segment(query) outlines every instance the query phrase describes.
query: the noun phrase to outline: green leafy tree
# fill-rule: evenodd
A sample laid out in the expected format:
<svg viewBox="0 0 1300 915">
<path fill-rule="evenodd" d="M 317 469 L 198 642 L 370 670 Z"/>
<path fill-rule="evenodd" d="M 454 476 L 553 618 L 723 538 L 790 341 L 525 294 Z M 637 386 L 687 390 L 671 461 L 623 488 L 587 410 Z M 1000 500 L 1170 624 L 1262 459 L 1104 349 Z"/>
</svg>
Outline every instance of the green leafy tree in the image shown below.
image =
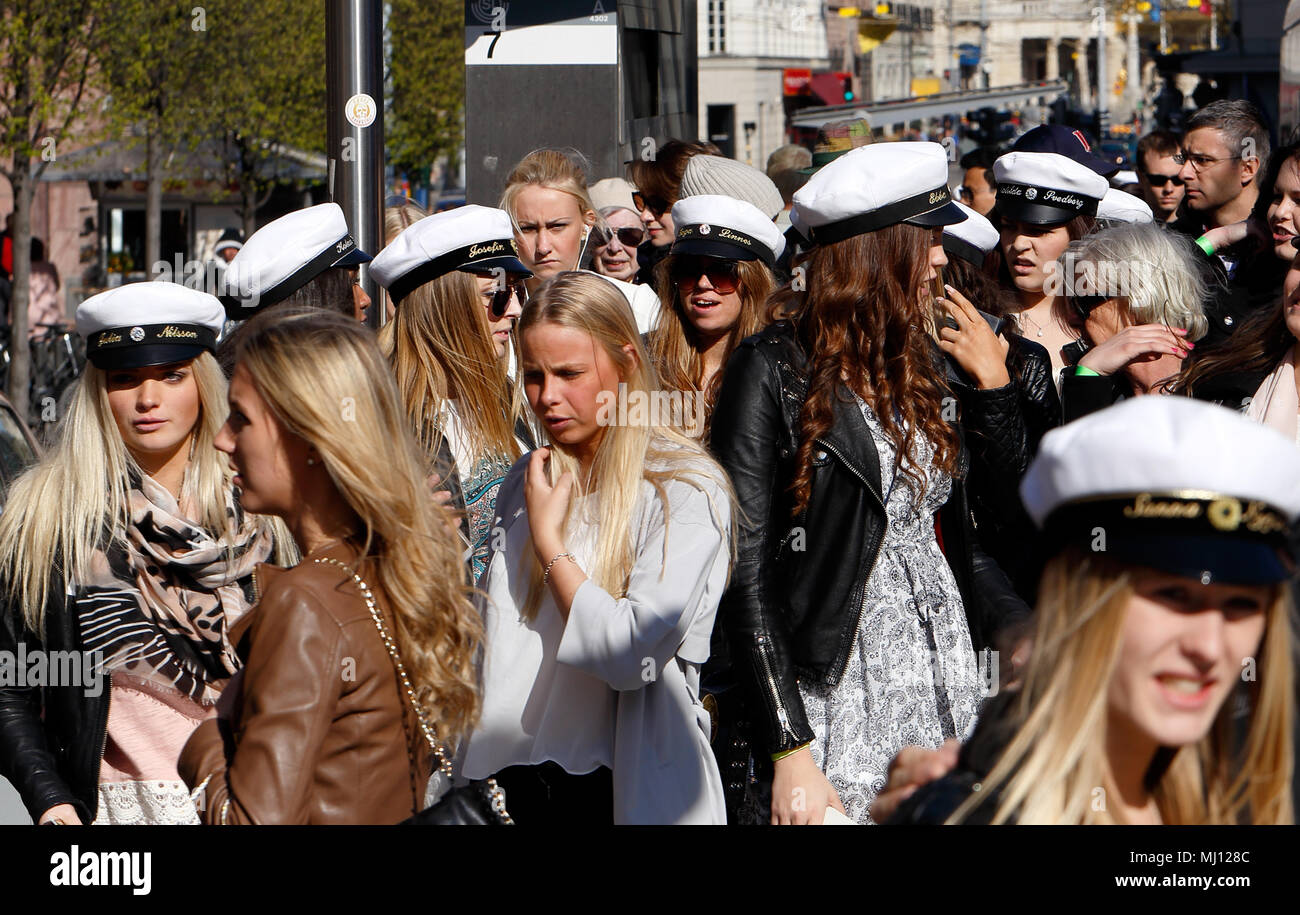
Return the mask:
<svg viewBox="0 0 1300 915">
<path fill-rule="evenodd" d="M 97 57 L 99 80 L 111 99 L 108 109 L 110 134 L 128 139 L 138 130 L 146 150 L 146 213 L 145 262 L 151 272 L 160 258 L 161 197 L 164 165 L 179 150 L 192 150 L 208 133 L 201 87 L 216 76 L 205 7 L 195 6 L 193 0 L 117 0 L 102 27 Z"/>
<path fill-rule="evenodd" d="M 30 289 L 31 212 L 36 185 L 48 164 L 57 159 L 59 148 L 72 129 L 83 120 L 94 50 L 103 17 L 109 13 L 108 0 L 8 0 L 0 6 L 0 172 L 9 182 L 13 192 L 12 237 L 13 265 L 12 290 L 9 304 L 11 341 L 8 393 L 20 417 L 27 415 L 30 372 L 27 311 Z"/>
<path fill-rule="evenodd" d="M 276 185 L 287 179 L 275 166 L 292 150 L 323 153 L 326 142 L 325 37 L 325 5 L 317 0 L 209 0 L 206 6 L 209 37 L 207 73 L 212 74 L 203 87 L 205 111 L 211 125 L 209 134 L 222 140 L 227 184 L 237 190 L 244 233 L 249 236 L 256 228 L 256 211 L 266 202 Z"/>
<path fill-rule="evenodd" d="M 391 96 L 385 122 L 387 161 L 408 174 L 422 174 L 443 157 L 453 166 L 464 143 L 463 109 L 465 88 L 463 2 L 459 0 L 393 0 L 389 5 L 388 30 L 389 56 L 386 81 Z"/>
</svg>

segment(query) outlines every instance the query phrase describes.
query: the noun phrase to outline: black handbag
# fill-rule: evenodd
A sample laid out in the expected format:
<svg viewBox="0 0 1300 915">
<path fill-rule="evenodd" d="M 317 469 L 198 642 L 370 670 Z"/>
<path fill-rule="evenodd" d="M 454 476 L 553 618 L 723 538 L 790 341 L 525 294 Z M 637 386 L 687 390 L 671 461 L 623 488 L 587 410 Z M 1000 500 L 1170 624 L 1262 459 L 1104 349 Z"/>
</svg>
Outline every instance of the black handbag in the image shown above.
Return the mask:
<svg viewBox="0 0 1300 915">
<path fill-rule="evenodd" d="M 434 804 L 403 821 L 398 825 L 515 825 L 505 806 L 505 792 L 494 779 L 472 781 L 467 785 L 452 788 Z M 316 558 L 316 563 L 337 565 L 349 573 L 357 585 L 393 662 L 407 696 L 414 710 L 422 732 L 442 772 L 450 779 L 452 773 L 450 760 L 419 705 L 394 641 L 389 636 L 370 589 L 359 575 L 339 560 L 328 558 Z"/>
<path fill-rule="evenodd" d="M 492 778 L 472 781 L 466 785 L 452 788 L 436 803 L 403 821 L 398 825 L 450 825 L 454 826 L 473 825 L 515 825 L 505 807 L 505 792 Z"/>
</svg>

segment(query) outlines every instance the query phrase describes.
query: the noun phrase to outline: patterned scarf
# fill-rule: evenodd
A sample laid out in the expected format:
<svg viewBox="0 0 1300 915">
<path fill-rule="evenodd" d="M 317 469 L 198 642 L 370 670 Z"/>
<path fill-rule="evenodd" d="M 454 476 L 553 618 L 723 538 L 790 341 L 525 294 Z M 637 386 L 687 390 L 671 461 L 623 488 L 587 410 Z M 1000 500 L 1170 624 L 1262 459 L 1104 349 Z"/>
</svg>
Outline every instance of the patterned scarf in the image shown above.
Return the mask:
<svg viewBox="0 0 1300 915">
<path fill-rule="evenodd" d="M 107 548 L 92 554 L 89 577 L 75 593 L 85 651 L 102 651 L 106 668 L 176 691 L 203 705 L 214 704 L 225 681 L 241 666 L 228 637 L 229 627 L 250 608 L 251 577 L 255 564 L 268 560 L 273 549 L 269 531 L 258 529 L 229 496 L 227 504 L 227 533 L 219 540 L 183 517 L 173 495 L 146 474 L 128 493 L 130 527 L 116 531 Z"/>
</svg>

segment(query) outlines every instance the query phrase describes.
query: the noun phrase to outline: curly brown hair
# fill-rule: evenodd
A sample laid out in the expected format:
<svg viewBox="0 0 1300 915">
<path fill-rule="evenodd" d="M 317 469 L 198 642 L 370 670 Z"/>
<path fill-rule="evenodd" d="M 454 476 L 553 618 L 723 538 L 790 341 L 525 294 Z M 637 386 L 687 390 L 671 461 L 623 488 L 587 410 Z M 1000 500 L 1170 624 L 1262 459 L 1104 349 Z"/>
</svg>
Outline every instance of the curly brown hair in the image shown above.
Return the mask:
<svg viewBox="0 0 1300 915">
<path fill-rule="evenodd" d="M 953 476 L 957 473 L 959 448 L 956 432 L 943 417 L 943 402 L 949 392 L 937 369 L 933 341 L 927 331 L 931 316 L 918 295 L 929 269 L 931 230 L 902 223 L 814 249 L 807 262 L 806 288 L 791 318 L 799 341 L 809 357 L 809 386 L 802 412 L 796 474 L 791 485 L 795 516 L 805 510 L 810 496 L 815 442 L 832 427 L 834 403 L 846 387 L 870 405 L 895 449 L 895 470 L 904 473 L 918 502 L 924 490 L 925 468 L 917 465 L 913 451 L 918 433 L 934 444 L 934 466 Z"/>
</svg>

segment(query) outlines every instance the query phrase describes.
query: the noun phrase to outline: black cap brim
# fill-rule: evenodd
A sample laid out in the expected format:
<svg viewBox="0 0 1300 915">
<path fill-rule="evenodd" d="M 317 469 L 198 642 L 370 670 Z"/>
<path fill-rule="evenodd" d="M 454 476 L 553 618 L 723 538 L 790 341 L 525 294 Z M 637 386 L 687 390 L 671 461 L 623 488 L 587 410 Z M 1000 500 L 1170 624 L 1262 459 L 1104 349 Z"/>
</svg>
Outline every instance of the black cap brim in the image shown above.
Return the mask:
<svg viewBox="0 0 1300 915">
<path fill-rule="evenodd" d="M 359 248 L 355 247 L 350 250 L 341 258 L 332 264 L 331 267 L 343 268 L 356 266 L 370 262 L 373 258 Z"/>
<path fill-rule="evenodd" d="M 1121 560 L 1205 583 L 1219 583 L 1237 585 L 1266 585 L 1282 582 L 1290 578 L 1294 570 L 1275 546 L 1267 542 L 1230 536 L 1196 535 L 1148 535 L 1111 537 L 1106 545 L 1106 553 Z"/>
<path fill-rule="evenodd" d="M 483 274 L 491 274 L 495 268 L 504 269 L 507 273 L 520 274 L 527 278 L 532 277 L 533 273 L 515 256 L 503 256 L 477 260 L 454 268 L 462 271 Z"/>
<path fill-rule="evenodd" d="M 956 224 L 965 221 L 968 217 L 954 202 L 950 201 L 935 210 L 905 219 L 903 222 L 914 225 L 925 227 L 936 227 Z"/>
<path fill-rule="evenodd" d="M 1034 225 L 1061 225 L 1069 222 L 1079 215 L 1095 215 L 1086 211 L 1065 210 L 1060 208 L 1007 197 L 999 197 L 996 205 L 998 213 L 1002 216 L 1013 220 Z"/>
<path fill-rule="evenodd" d="M 89 360 L 102 370 L 130 369 L 169 364 L 191 360 L 207 350 L 207 347 L 185 344 L 160 343 L 129 346 L 103 350 L 89 355 Z"/>
<path fill-rule="evenodd" d="M 672 246 L 672 255 L 694 255 L 712 257 L 731 260 L 752 260 L 761 259 L 757 253 L 741 246 L 718 240 L 701 238 L 692 238 L 675 242 Z"/>
</svg>

